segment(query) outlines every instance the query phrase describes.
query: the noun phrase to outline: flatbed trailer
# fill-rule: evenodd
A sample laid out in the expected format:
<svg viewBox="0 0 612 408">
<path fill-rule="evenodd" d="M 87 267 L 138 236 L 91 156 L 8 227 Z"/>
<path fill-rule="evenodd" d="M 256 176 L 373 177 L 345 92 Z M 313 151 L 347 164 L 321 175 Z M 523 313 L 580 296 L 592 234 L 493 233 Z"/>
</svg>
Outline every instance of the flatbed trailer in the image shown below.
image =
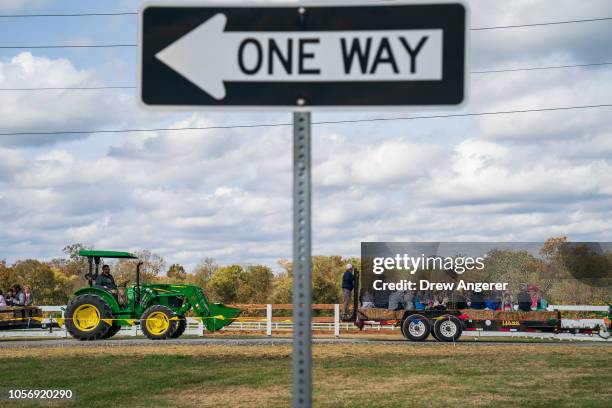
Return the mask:
<svg viewBox="0 0 612 408">
<path fill-rule="evenodd" d="M 40 308 L 33 306 L 8 306 L 6 307 L 0 307 L 0 330 L 28 329 L 31 328 L 46 328 L 46 326 L 43 322 L 42 311 Z"/>
<path fill-rule="evenodd" d="M 369 309 L 358 309 L 355 325 L 360 328 L 369 325 L 395 326 L 400 327 L 401 332 L 406 339 L 412 341 L 423 341 L 431 335 L 438 341 L 457 341 L 465 331 L 492 332 L 546 333 L 595 334 L 605 339 L 610 338 L 610 320 L 605 318 L 564 318 L 560 311 L 535 311 L 531 312 L 509 311 L 496 311 L 465 309 L 457 310 L 450 309 L 446 310 L 406 310 L 392 311 L 385 309 L 371 308 Z"/>
<path fill-rule="evenodd" d="M 499 311 L 475 309 L 459 309 L 438 307 L 424 310 L 391 310 L 380 308 L 360 308 L 358 296 L 359 290 L 359 278 L 355 273 L 353 308 L 352 320 L 357 327 L 361 329 L 366 325 L 398 326 L 406 339 L 412 341 L 423 341 L 431 335 L 438 341 L 448 342 L 457 341 L 465 331 L 509 333 L 507 332 L 540 333 L 596 334 L 605 339 L 610 338 L 611 326 L 611 316 L 609 307 L 596 318 L 564 317 L 563 310 L 507 311 Z M 572 310 L 568 307 L 564 310 Z"/>
</svg>

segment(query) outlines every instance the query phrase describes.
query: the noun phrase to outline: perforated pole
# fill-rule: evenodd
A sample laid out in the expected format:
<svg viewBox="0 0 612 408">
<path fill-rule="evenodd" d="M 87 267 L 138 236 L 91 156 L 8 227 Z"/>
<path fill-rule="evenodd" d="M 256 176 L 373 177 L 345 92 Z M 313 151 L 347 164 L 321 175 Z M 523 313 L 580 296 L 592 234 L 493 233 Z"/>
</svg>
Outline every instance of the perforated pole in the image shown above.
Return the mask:
<svg viewBox="0 0 612 408">
<path fill-rule="evenodd" d="M 293 118 L 293 255 L 293 403 L 294 408 L 311 408 L 312 391 L 311 358 L 311 308 L 312 304 L 311 273 L 311 114 L 307 112 L 295 112 Z"/>
<path fill-rule="evenodd" d="M 267 304 L 266 307 L 266 334 L 268 337 L 272 336 L 272 304 Z"/>
</svg>

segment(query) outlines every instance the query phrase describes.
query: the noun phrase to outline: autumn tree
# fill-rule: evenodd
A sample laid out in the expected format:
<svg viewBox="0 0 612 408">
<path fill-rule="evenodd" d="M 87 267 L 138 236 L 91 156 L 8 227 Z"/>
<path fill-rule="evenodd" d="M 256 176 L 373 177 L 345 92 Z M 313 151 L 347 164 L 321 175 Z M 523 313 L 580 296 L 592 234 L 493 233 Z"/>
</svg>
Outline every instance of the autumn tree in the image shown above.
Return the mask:
<svg viewBox="0 0 612 408">
<path fill-rule="evenodd" d="M 0 260 L 0 290 L 6 290 L 12 283 L 12 268 L 8 267 L 5 260 Z"/>
<path fill-rule="evenodd" d="M 155 282 L 156 278 L 164 271 L 166 263 L 163 257 L 148 250 L 141 250 L 134 253 L 139 259 L 120 259 L 111 271 L 118 285 L 126 285 L 135 283 L 136 273 L 136 266 L 138 262 L 142 262 L 143 264 L 140 269 L 141 283 L 150 283 Z"/>
<path fill-rule="evenodd" d="M 191 283 L 202 288 L 206 292 L 210 284 L 210 280 L 212 276 L 217 270 L 220 266 L 211 258 L 205 258 L 203 262 L 196 266 L 196 267 L 192 274 L 188 277 Z"/>
<path fill-rule="evenodd" d="M 169 267 L 169 268 L 166 274 L 168 278 L 169 278 L 176 281 L 184 282 L 187 278 L 187 274 L 183 266 L 179 264 L 175 263 Z"/>
<path fill-rule="evenodd" d="M 17 283 L 22 286 L 28 286 L 33 297 L 33 301 L 37 304 L 46 304 L 50 305 L 61 304 L 65 304 L 68 300 L 72 288 L 71 281 L 74 277 L 67 277 L 58 268 L 53 268 L 48 264 L 35 260 L 29 260 L 17 261 L 11 268 L 11 278 L 13 283 Z"/>
<path fill-rule="evenodd" d="M 88 270 L 88 263 L 87 258 L 79 255 L 79 251 L 91 249 L 83 244 L 79 243 L 64 246 L 63 251 L 66 257 L 62 258 L 56 258 L 50 261 L 49 265 L 66 277 L 71 284 L 71 292 L 73 292 L 79 288 L 85 286 L 87 283 L 85 276 Z"/>
<path fill-rule="evenodd" d="M 272 290 L 273 274 L 272 270 L 268 267 L 264 265 L 249 265 L 240 275 L 239 284 L 237 294 L 240 303 L 267 303 L 271 290 Z"/>
</svg>

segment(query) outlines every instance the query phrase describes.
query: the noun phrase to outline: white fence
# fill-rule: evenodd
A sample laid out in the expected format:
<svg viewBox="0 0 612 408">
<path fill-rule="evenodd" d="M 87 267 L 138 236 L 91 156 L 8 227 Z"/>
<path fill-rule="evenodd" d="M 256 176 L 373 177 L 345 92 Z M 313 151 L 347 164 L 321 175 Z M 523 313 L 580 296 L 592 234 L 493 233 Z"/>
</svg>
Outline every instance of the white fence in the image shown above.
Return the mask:
<svg viewBox="0 0 612 408">
<path fill-rule="evenodd" d="M 274 331 L 292 331 L 292 322 L 274 322 L 272 316 L 272 304 L 266 304 L 266 317 L 265 321 L 237 321 L 222 329 L 222 331 L 230 332 L 234 331 L 238 332 L 243 331 L 265 331 L 267 336 L 271 336 Z M 0 331 L 0 338 L 15 337 L 68 337 L 69 335 L 64 326 L 60 328 L 52 326 L 57 322 L 55 318 L 43 318 L 42 323 L 49 327 L 45 329 L 38 328 L 7 330 Z M 313 330 L 333 330 L 336 337 L 339 337 L 341 327 L 345 330 L 359 330 L 353 323 L 340 323 L 340 304 L 334 304 L 334 323 L 321 323 L 313 322 L 312 326 Z M 206 329 L 201 319 L 188 317 L 185 335 L 204 336 Z M 124 327 L 116 334 L 120 336 L 139 336 L 143 335 L 138 324 Z M 38 306 L 43 312 L 60 314 L 58 317 L 64 318 L 64 313 L 66 306 Z"/>
<path fill-rule="evenodd" d="M 241 332 L 248 331 L 265 332 L 267 336 L 272 336 L 274 332 L 280 333 L 292 331 L 293 325 L 291 321 L 275 322 L 272 315 L 273 304 L 266 304 L 266 319 L 252 321 L 238 320 L 221 330 L 225 332 Z M 541 339 L 606 341 L 612 341 L 612 339 L 605 340 L 596 334 L 546 333 L 509 332 L 487 331 L 464 331 L 463 336 L 476 339 L 491 337 L 517 337 Z M 30 329 L 4 330 L 0 331 L 0 338 L 17 337 L 69 337 L 65 327 L 52 327 L 53 318 L 44 318 L 42 323 L 48 325 L 48 329 Z M 333 331 L 335 337 L 339 337 L 341 330 L 347 333 L 360 331 L 352 322 L 340 322 L 340 304 L 334 304 L 334 322 L 312 322 L 313 331 Z M 552 305 L 547 308 L 551 311 L 586 311 L 609 312 L 609 306 Z M 206 332 L 205 326 L 201 320 L 187 317 L 187 327 L 184 334 L 194 336 L 204 336 Z M 375 331 L 400 332 L 400 328 L 392 325 L 383 325 L 373 322 L 364 327 L 363 331 Z M 121 328 L 117 335 L 122 336 L 143 336 L 138 325 L 134 325 Z M 44 312 L 51 312 L 59 314 L 64 317 L 65 306 L 38 306 Z M 585 321 L 590 319 L 575 319 Z"/>
</svg>

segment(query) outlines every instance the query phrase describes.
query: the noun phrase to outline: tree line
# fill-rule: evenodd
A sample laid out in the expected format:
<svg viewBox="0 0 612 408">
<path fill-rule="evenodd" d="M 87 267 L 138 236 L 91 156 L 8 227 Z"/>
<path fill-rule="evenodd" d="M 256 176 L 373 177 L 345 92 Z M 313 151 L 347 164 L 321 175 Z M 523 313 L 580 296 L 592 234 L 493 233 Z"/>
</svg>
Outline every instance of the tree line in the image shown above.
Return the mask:
<svg viewBox="0 0 612 408">
<path fill-rule="evenodd" d="M 585 247 L 569 245 L 566 236 L 548 239 L 541 248 L 539 256 L 526 251 L 495 250 L 487 254 L 484 271 L 462 275 L 463 279 L 474 281 L 494 279 L 499 282 L 508 282 L 512 292 L 518 293 L 522 285 L 537 285 L 549 302 L 559 304 L 607 304 L 612 302 L 612 252 L 596 253 Z M 201 287 L 211 301 L 226 303 L 292 303 L 292 261 L 279 259 L 277 272 L 268 266 L 259 264 L 240 264 L 220 265 L 211 258 L 206 258 L 190 271 L 178 263 L 167 264 L 163 257 L 148 250 L 140 250 L 135 253 L 140 260 L 122 259 L 110 264 L 112 273 L 119 287 L 134 284 L 137 261 L 142 261 L 141 280 L 146 283 L 165 283 L 192 284 Z M 79 249 L 90 249 L 81 243 L 65 246 L 63 257 L 44 262 L 33 259 L 19 260 L 10 265 L 0 259 L 0 290 L 5 290 L 14 283 L 29 287 L 36 305 L 55 305 L 66 304 L 74 290 L 88 285 L 84 277 L 88 267 L 86 258 L 78 256 Z M 314 303 L 341 303 L 341 280 L 346 264 L 350 263 L 361 269 L 361 259 L 332 256 L 312 256 L 312 290 Z"/>
<path fill-rule="evenodd" d="M 287 260 L 278 260 L 278 269 L 275 273 L 269 266 L 258 264 L 241 264 L 219 265 L 213 258 L 206 258 L 190 271 L 178 263 L 168 264 L 162 256 L 148 250 L 139 250 L 134 253 L 139 259 L 122 259 L 109 263 L 113 275 L 118 286 L 128 286 L 135 283 L 135 271 L 138 260 L 144 263 L 141 269 L 141 282 L 146 283 L 168 283 L 197 285 L 203 289 L 209 300 L 228 304 L 235 303 L 292 303 L 292 263 Z M 45 262 L 34 259 L 19 260 L 10 265 L 0 259 L 0 290 L 6 290 L 12 283 L 30 287 L 35 305 L 54 305 L 67 304 L 73 291 L 88 285 L 85 276 L 88 269 L 87 259 L 78 255 L 79 250 L 91 249 L 80 243 L 64 246 L 64 257 Z M 312 260 L 313 270 L 313 303 L 341 303 L 341 277 L 348 262 L 359 266 L 359 260 L 355 258 L 344 258 L 340 256 L 314 256 Z"/>
</svg>

